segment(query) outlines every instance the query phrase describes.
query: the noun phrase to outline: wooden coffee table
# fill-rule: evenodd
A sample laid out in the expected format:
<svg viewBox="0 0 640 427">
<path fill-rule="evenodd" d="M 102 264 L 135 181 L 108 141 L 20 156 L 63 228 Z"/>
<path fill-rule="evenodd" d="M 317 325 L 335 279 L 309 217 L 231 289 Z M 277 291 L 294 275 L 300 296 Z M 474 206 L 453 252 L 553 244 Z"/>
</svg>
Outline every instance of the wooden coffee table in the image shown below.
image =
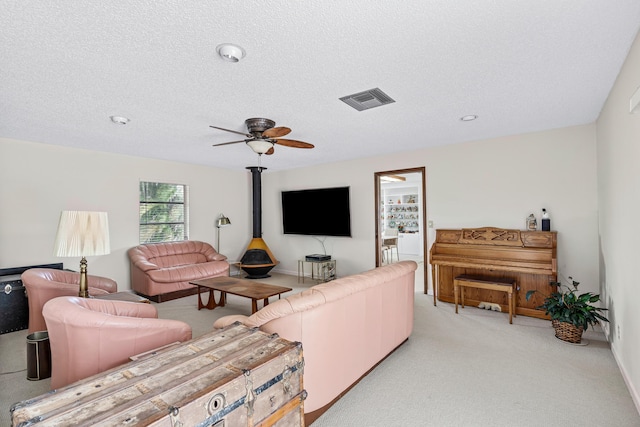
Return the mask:
<svg viewBox="0 0 640 427">
<path fill-rule="evenodd" d="M 252 314 L 258 310 L 257 303 L 258 300 L 263 300 L 263 307 L 269 304 L 269 297 L 277 295 L 280 299 L 280 294 L 293 290 L 291 288 L 278 286 L 241 278 L 221 276 L 223 277 L 217 277 L 193 281 L 188 283 L 198 286 L 198 310 L 203 308 L 212 309 L 225 306 L 227 293 L 252 299 Z M 207 288 L 209 291 L 209 297 L 206 304 L 202 303 L 201 292 L 206 292 Z M 218 302 L 215 301 L 214 291 L 220 291 L 220 297 Z"/>
</svg>

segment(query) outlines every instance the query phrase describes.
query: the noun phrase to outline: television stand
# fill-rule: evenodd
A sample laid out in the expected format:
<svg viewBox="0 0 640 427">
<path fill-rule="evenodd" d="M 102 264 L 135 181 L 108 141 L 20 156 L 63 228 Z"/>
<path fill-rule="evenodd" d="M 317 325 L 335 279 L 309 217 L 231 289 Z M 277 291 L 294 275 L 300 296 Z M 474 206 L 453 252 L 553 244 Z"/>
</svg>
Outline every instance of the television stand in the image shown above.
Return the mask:
<svg viewBox="0 0 640 427">
<path fill-rule="evenodd" d="M 305 258 L 298 260 L 298 283 L 304 283 L 305 277 L 304 267 L 305 269 L 305 263 L 311 264 L 311 279 L 317 283 L 326 282 L 336 279 L 336 260 L 334 259 L 319 261 L 309 260 Z"/>
</svg>

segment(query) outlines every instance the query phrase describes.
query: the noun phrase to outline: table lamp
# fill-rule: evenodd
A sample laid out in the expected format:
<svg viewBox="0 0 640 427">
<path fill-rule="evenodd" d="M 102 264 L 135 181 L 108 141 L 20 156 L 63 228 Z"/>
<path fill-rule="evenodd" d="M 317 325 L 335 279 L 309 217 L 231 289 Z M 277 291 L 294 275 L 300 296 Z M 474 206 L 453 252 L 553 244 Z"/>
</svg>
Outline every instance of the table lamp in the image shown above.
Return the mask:
<svg viewBox="0 0 640 427">
<path fill-rule="evenodd" d="M 110 253 L 110 246 L 108 224 L 108 217 L 106 212 L 72 211 L 62 211 L 60 218 L 54 246 L 54 255 L 60 257 L 81 257 L 80 270 L 79 297 L 89 298 L 87 279 L 87 263 L 86 256 L 104 255 Z"/>
</svg>

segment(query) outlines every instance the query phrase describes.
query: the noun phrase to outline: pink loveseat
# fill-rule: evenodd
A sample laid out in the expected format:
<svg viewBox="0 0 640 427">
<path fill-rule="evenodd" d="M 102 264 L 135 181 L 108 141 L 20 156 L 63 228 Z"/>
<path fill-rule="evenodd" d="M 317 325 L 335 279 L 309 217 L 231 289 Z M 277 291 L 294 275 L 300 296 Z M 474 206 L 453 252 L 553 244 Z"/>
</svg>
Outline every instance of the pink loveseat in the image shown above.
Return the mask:
<svg viewBox="0 0 640 427">
<path fill-rule="evenodd" d="M 52 364 L 51 389 L 56 389 L 128 362 L 130 357 L 176 342 L 188 341 L 193 337 L 190 325 L 181 321 L 157 318 L 157 310 L 152 304 L 73 297 L 57 297 L 47 302 L 44 306 L 43 313 L 48 329 L 51 350 Z"/>
<path fill-rule="evenodd" d="M 237 321 L 251 327 L 258 327 L 263 331 L 277 334 L 283 338 L 302 343 L 305 363 L 303 380 L 308 396 L 304 403 L 305 417 L 309 423 L 314 420 L 370 370 L 410 336 L 413 325 L 415 271 L 418 265 L 412 261 L 404 261 L 314 286 L 302 292 L 271 303 L 250 316 L 232 315 L 220 318 L 214 324 L 214 328 L 222 328 Z"/>
<path fill-rule="evenodd" d="M 137 293 L 158 303 L 197 293 L 197 287 L 189 284 L 190 281 L 212 277 L 229 275 L 229 264 L 226 256 L 219 253 L 208 243 L 197 241 L 181 241 L 174 242 L 139 245 L 128 250 L 131 269 L 131 287 Z"/>
</svg>

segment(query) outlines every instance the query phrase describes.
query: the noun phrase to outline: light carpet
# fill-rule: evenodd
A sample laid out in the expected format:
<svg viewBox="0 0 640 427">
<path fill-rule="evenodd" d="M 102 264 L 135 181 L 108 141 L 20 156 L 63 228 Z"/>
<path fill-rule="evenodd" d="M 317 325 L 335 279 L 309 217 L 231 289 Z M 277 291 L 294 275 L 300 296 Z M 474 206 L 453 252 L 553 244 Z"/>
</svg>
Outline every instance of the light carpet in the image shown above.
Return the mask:
<svg viewBox="0 0 640 427">
<path fill-rule="evenodd" d="M 434 308 L 432 296 L 421 294 L 422 283 L 417 279 L 414 330 L 410 338 L 314 423 L 313 427 L 440 426 L 618 426 L 640 426 L 640 418 L 601 330 L 589 330 L 584 334 L 589 345 L 571 345 L 556 339 L 548 321 L 518 315 L 511 326 L 508 322 L 508 314 L 467 307 L 455 315 L 453 305 L 439 302 Z M 10 426 L 9 406 L 15 403 L 49 391 L 49 380 L 26 381 L 26 330 L 0 335 L 0 403 L 4 409 L 0 414 L 0 426 Z M 160 317 L 183 320 L 192 326 L 194 337 L 210 331 L 214 320 L 228 314 L 250 314 L 250 300 L 230 295 L 226 306 L 212 310 L 197 310 L 196 295 L 156 305 Z M 273 277 L 261 281 L 293 287 L 293 294 L 313 285 L 308 278 L 305 284 L 298 284 L 296 277 L 273 273 Z"/>
</svg>

